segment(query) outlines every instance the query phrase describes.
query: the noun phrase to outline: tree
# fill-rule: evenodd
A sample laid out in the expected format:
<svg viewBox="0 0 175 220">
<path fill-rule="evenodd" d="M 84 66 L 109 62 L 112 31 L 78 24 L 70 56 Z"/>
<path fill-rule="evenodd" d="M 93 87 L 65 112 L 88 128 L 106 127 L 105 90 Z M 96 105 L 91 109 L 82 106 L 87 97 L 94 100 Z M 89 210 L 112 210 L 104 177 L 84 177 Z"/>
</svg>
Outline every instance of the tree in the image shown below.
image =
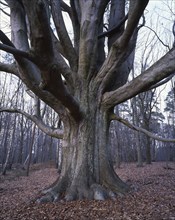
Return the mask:
<svg viewBox="0 0 175 220">
<path fill-rule="evenodd" d="M 125 14 L 125 1 L 117 0 L 70 0 L 70 5 L 60 0 L 30 0 L 5 0 L 10 8 L 11 34 L 11 42 L 4 33 L 0 30 L 0 49 L 13 54 L 15 59 L 14 64 L 0 63 L 0 70 L 15 74 L 25 83 L 27 87 L 56 112 L 63 123 L 64 131 L 58 128 L 51 128 L 42 122 L 41 117 L 30 115 L 18 109 L 1 108 L 1 111 L 6 111 L 20 113 L 31 119 L 45 132 L 57 138 L 63 138 L 63 159 L 60 177 L 54 184 L 45 191 L 46 195 L 39 200 L 43 201 L 58 200 L 64 198 L 68 201 L 70 200 L 86 198 L 100 200 L 114 196 L 118 193 L 125 193 L 129 188 L 116 174 L 110 161 L 108 149 L 109 126 L 112 119 L 116 119 L 113 113 L 114 106 L 131 98 L 172 74 L 175 70 L 175 48 L 173 48 L 140 75 L 127 84 L 127 80 L 134 61 L 134 50 L 139 29 L 143 26 L 138 23 L 149 1 L 143 0 L 141 5 L 139 0 L 133 0 L 129 2 L 128 14 Z M 68 14 L 72 23 L 73 35 L 73 43 L 71 40 L 65 25 L 62 10 Z M 110 2 L 109 25 L 108 31 L 103 32 L 105 12 Z M 108 45 L 104 41 L 108 37 Z M 108 51 L 104 50 L 108 46 Z"/>
<path fill-rule="evenodd" d="M 172 80 L 171 84 L 171 88 L 167 95 L 165 100 L 166 106 L 164 110 L 166 112 L 167 116 L 167 122 L 168 122 L 164 127 L 165 130 L 168 135 L 173 137 L 175 133 L 175 103 L 174 105 L 175 97 L 175 90 L 174 83 Z M 174 144 L 170 143 L 166 143 L 168 144 L 165 144 L 164 148 L 169 149 L 164 153 L 166 157 L 166 165 L 168 168 L 168 161 L 174 160 Z"/>
</svg>

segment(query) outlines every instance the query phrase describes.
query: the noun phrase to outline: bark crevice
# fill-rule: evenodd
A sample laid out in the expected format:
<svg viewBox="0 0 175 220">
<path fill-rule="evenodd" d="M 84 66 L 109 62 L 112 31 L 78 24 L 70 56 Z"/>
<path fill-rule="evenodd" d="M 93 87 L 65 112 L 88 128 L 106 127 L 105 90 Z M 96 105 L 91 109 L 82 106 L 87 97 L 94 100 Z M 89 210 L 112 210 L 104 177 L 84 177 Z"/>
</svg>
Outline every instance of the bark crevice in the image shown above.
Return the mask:
<svg viewBox="0 0 175 220">
<path fill-rule="evenodd" d="M 87 118 L 83 121 L 79 125 L 74 123 L 70 120 L 65 129 L 65 135 L 63 145 L 63 149 L 64 159 L 62 165 L 63 167 L 61 172 L 60 177 L 49 189 L 43 191 L 44 195 L 38 202 L 55 201 L 61 201 L 84 200 L 88 200 L 92 199 L 97 200 L 114 199 L 118 195 L 125 194 L 129 189 L 128 185 L 123 182 L 117 175 L 114 170 L 110 162 L 110 159 L 108 151 L 108 143 L 109 121 L 108 113 L 102 113 L 99 111 L 94 111 L 94 118 Z M 96 116 L 96 123 L 92 123 Z"/>
</svg>

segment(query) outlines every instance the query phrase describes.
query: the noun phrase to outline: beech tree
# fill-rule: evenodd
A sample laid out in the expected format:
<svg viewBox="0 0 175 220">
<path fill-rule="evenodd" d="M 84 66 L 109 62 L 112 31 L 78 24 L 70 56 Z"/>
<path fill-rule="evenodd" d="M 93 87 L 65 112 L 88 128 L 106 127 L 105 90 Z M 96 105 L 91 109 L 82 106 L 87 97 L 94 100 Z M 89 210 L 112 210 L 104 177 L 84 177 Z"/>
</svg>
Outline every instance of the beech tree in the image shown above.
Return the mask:
<svg viewBox="0 0 175 220">
<path fill-rule="evenodd" d="M 10 7 L 11 39 L 6 36 L 3 31 L 0 31 L 0 49 L 12 54 L 15 60 L 12 64 L 0 63 L 0 70 L 13 74 L 19 77 L 28 88 L 58 114 L 63 126 L 55 128 L 51 128 L 41 120 L 40 114 L 32 115 L 18 109 L 9 109 L 1 106 L 1 111 L 16 112 L 24 115 L 32 120 L 38 127 L 51 136 L 63 139 L 63 157 L 61 173 L 59 179 L 43 192 L 43 197 L 39 199 L 40 202 L 64 199 L 68 201 L 78 199 L 92 199 L 101 200 L 113 197 L 117 194 L 126 192 L 130 189 L 116 174 L 111 163 L 108 145 L 109 141 L 109 127 L 112 120 L 124 121 L 116 117 L 113 111 L 116 105 L 123 102 L 148 89 L 153 85 L 166 78 L 175 72 L 175 48 L 171 49 L 159 60 L 137 77 L 127 84 L 128 77 L 133 65 L 135 46 L 139 29 L 144 25 L 141 18 L 149 0 L 130 0 L 126 10 L 126 0 L 70 0 L 70 5 L 62 0 L 6 0 L 6 4 Z M 67 13 L 71 21 L 73 32 L 73 42 L 68 33 L 63 15 L 63 11 Z M 107 7 L 109 11 L 108 30 L 104 31 L 105 15 Z M 140 19 L 142 24 L 138 24 Z"/>
</svg>

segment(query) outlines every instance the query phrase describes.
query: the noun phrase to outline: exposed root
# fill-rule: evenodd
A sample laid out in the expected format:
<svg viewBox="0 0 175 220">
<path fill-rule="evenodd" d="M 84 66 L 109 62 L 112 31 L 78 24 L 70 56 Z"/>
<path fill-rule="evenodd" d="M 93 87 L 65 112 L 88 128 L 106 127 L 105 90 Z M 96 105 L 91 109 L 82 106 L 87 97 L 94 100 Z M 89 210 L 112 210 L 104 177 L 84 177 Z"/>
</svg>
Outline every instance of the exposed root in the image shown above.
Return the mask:
<svg viewBox="0 0 175 220">
<path fill-rule="evenodd" d="M 44 195 L 36 201 L 39 203 L 43 203 L 61 201 L 65 201 L 84 200 L 95 200 L 102 201 L 107 199 L 111 199 L 115 200 L 118 194 L 117 194 L 112 191 L 108 189 L 107 189 L 101 185 L 97 184 L 92 184 L 89 188 L 81 186 L 82 187 L 72 186 L 70 188 L 62 190 L 64 188 L 58 187 L 56 187 L 48 189 L 43 191 Z"/>
</svg>

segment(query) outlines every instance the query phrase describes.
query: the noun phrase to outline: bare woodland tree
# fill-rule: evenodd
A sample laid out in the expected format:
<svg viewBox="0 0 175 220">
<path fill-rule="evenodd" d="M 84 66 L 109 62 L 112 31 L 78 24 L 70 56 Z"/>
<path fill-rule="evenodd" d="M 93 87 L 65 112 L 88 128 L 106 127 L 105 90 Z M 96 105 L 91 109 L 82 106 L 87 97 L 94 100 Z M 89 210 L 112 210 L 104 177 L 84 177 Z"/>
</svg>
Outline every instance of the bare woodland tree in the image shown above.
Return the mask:
<svg viewBox="0 0 175 220">
<path fill-rule="evenodd" d="M 127 123 L 114 115 L 113 110 L 116 105 L 127 100 L 144 91 L 175 72 L 175 48 L 172 49 L 139 76 L 127 83 L 128 76 L 133 64 L 135 47 L 138 33 L 140 28 L 139 21 L 144 12 L 149 0 L 130 0 L 127 15 L 125 11 L 125 0 L 70 0 L 70 6 L 65 1 L 57 0 L 15 0 L 5 0 L 10 8 L 11 34 L 11 42 L 4 33 L 0 30 L 0 49 L 14 55 L 15 62 L 11 64 L 0 63 L 0 70 L 15 74 L 26 84 L 28 88 L 55 111 L 62 121 L 64 130 L 56 128 L 51 128 L 37 115 L 31 115 L 19 109 L 13 109 L 1 108 L 1 111 L 6 111 L 20 113 L 29 118 L 45 132 L 54 137 L 63 138 L 63 158 L 61 174 L 58 180 L 43 193 L 47 194 L 38 201 L 55 201 L 61 199 L 71 200 L 87 198 L 101 200 L 115 196 L 115 194 L 127 192 L 129 188 L 116 174 L 111 163 L 108 145 L 109 127 L 111 120 L 117 120 Z M 65 25 L 62 11 L 68 14 L 72 23 L 73 33 L 73 43 L 71 40 Z M 103 32 L 104 16 L 107 7 L 110 7 L 109 18 L 109 28 L 108 32 Z M 108 38 L 108 52 L 106 49 L 105 38 Z"/>
</svg>

